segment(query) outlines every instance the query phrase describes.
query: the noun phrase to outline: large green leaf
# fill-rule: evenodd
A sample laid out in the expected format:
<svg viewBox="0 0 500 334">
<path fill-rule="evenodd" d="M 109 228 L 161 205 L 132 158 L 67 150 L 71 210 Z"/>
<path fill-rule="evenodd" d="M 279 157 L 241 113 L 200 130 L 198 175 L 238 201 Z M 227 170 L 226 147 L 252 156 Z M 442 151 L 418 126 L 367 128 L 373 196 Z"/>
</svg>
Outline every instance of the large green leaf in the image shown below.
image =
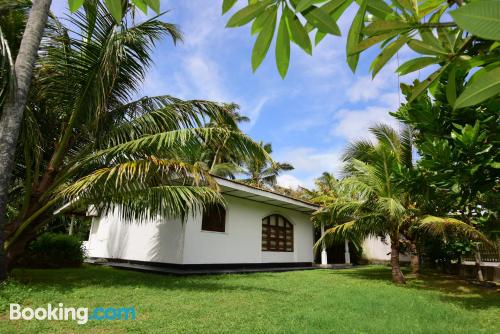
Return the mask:
<svg viewBox="0 0 500 334">
<path fill-rule="evenodd" d="M 222 14 L 224 14 L 232 8 L 237 1 L 238 0 L 224 0 L 222 6 Z"/>
<path fill-rule="evenodd" d="M 352 71 L 355 72 L 359 59 L 359 53 L 354 53 L 355 49 L 361 40 L 362 38 L 362 31 L 364 23 L 364 19 L 366 11 L 366 0 L 363 0 L 358 11 L 355 16 L 352 23 L 348 34 L 346 47 L 347 59 L 348 64 Z"/>
<path fill-rule="evenodd" d="M 379 20 L 371 23 L 364 29 L 363 33 L 370 36 L 381 34 L 396 30 L 401 31 L 411 29 L 412 25 L 408 23 L 400 21 L 389 21 Z"/>
<path fill-rule="evenodd" d="M 345 11 L 351 4 L 354 0 L 333 0 L 320 7 L 324 10 L 330 13 L 330 17 L 336 22 Z M 324 38 L 327 34 L 323 32 L 318 30 L 315 37 L 315 44 L 318 45 Z"/>
<path fill-rule="evenodd" d="M 394 31 L 387 33 L 370 37 L 361 41 L 352 51 L 354 53 L 358 53 L 382 41 L 384 41 L 393 37 L 399 34 L 399 31 Z"/>
<path fill-rule="evenodd" d="M 385 19 L 388 15 L 392 14 L 393 12 L 392 8 L 385 2 L 382 0 L 368 0 L 367 3 L 367 11 L 371 14 L 381 19 Z"/>
<path fill-rule="evenodd" d="M 148 6 L 145 0 L 131 0 L 131 3 L 140 10 L 144 13 L 146 13 L 147 15 Z"/>
<path fill-rule="evenodd" d="M 285 8 L 284 15 L 286 15 L 290 34 L 291 40 L 304 50 L 304 51 L 310 55 L 312 54 L 312 47 L 310 39 L 308 34 L 306 30 L 302 25 L 300 21 L 297 16 L 292 13 L 288 8 Z"/>
<path fill-rule="evenodd" d="M 253 35 L 260 32 L 267 21 L 272 18 L 273 15 L 276 15 L 277 10 L 277 6 L 273 6 L 269 7 L 253 21 L 253 23 L 251 27 L 251 34 Z"/>
<path fill-rule="evenodd" d="M 401 47 L 405 45 L 409 38 L 409 37 L 404 35 L 399 38 L 384 48 L 380 54 L 376 57 L 371 66 L 372 73 L 373 78 L 393 56 L 398 52 Z"/>
<path fill-rule="evenodd" d="M 432 57 L 422 57 L 418 58 L 412 59 L 400 65 L 396 71 L 401 75 L 404 75 L 421 69 L 432 64 L 436 64 L 442 61 L 438 58 Z"/>
<path fill-rule="evenodd" d="M 160 14 L 160 0 L 144 0 L 147 4 L 155 13 Z"/>
<path fill-rule="evenodd" d="M 314 0 L 303 0 L 299 1 L 295 9 L 297 12 L 301 12 L 310 7 L 316 1 Z"/>
<path fill-rule="evenodd" d="M 444 49 L 440 49 L 435 47 L 432 45 L 419 40 L 418 40 L 413 39 L 408 42 L 408 46 L 414 51 L 421 54 L 432 55 L 446 55 L 447 53 Z"/>
<path fill-rule="evenodd" d="M 245 25 L 259 15 L 271 1 L 267 0 L 267 1 L 260 2 L 253 4 L 251 4 L 241 9 L 234 14 L 227 22 L 226 27 L 237 27 Z"/>
<path fill-rule="evenodd" d="M 104 0 L 106 6 L 108 10 L 118 24 L 120 22 L 123 16 L 122 5 L 122 4 L 121 0 Z"/>
<path fill-rule="evenodd" d="M 447 99 L 451 106 L 454 106 L 456 99 L 456 68 L 454 65 L 450 70 L 448 77 L 448 80 L 446 88 L 446 95 Z"/>
<path fill-rule="evenodd" d="M 449 65 L 449 63 L 447 63 L 439 69 L 433 73 L 423 81 L 416 85 L 413 90 L 409 100 L 408 101 L 409 103 L 413 101 L 425 91 L 430 85 L 434 83 L 436 79 L 440 77 L 440 76 L 446 69 Z"/>
<path fill-rule="evenodd" d="M 450 12 L 451 15 L 459 27 L 479 37 L 494 40 L 500 40 L 500 0 L 483 0 L 468 3 L 468 4 Z"/>
<path fill-rule="evenodd" d="M 287 20 L 286 16 L 282 16 L 279 25 L 276 43 L 276 62 L 278 70 L 282 78 L 285 78 L 289 66 L 290 54 L 290 42 L 287 24 L 286 20 Z"/>
<path fill-rule="evenodd" d="M 252 68 L 254 72 L 259 67 L 266 55 L 269 49 L 271 42 L 273 38 L 275 29 L 276 21 L 276 11 L 275 15 L 271 17 L 265 24 L 258 36 L 255 42 L 252 52 Z"/>
<path fill-rule="evenodd" d="M 320 8 L 316 8 L 303 14 L 309 23 L 316 27 L 320 30 L 327 33 L 335 35 L 340 36 L 340 30 L 335 21 L 324 11 Z"/>
<path fill-rule="evenodd" d="M 454 106 L 455 109 L 474 105 L 484 101 L 489 98 L 496 96 L 500 93 L 500 66 L 490 70 L 479 73 L 474 79 L 466 85 L 465 89 L 459 97 L 458 97 Z"/>
<path fill-rule="evenodd" d="M 443 47 L 442 43 L 439 39 L 435 37 L 431 29 L 430 29 L 424 28 L 426 29 L 420 29 L 420 34 L 423 42 L 433 47 L 434 49 L 439 50 L 444 53 L 446 53 L 446 51 Z"/>
<path fill-rule="evenodd" d="M 73 13 L 77 11 L 83 4 L 84 0 L 68 0 L 68 5 L 71 13 Z"/>
</svg>

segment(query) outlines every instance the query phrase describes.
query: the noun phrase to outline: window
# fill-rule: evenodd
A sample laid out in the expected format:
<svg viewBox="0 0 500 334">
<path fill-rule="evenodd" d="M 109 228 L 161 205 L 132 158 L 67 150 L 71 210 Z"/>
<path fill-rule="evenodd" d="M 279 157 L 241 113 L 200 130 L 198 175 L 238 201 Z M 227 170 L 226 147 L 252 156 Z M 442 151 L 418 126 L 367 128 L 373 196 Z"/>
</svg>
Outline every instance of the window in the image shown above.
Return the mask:
<svg viewBox="0 0 500 334">
<path fill-rule="evenodd" d="M 293 252 L 293 226 L 287 219 L 280 215 L 271 215 L 262 219 L 262 251 Z"/>
<path fill-rule="evenodd" d="M 225 208 L 220 205 L 213 205 L 205 208 L 202 219 L 202 230 L 206 231 L 225 232 L 225 222 L 226 212 Z"/>
</svg>

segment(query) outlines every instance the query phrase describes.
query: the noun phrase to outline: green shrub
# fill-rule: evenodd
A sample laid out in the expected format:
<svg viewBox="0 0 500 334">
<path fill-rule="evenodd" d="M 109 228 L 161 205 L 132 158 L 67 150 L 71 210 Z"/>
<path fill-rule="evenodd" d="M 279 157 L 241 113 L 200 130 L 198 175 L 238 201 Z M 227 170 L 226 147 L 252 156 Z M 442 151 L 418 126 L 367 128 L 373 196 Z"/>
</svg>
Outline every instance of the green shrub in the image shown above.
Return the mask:
<svg viewBox="0 0 500 334">
<path fill-rule="evenodd" d="M 82 265 L 84 257 L 84 253 L 81 242 L 76 237 L 65 234 L 44 233 L 30 244 L 26 253 L 20 261 L 19 264 L 24 267 L 39 268 L 53 268 L 74 267 L 78 267 Z"/>
</svg>

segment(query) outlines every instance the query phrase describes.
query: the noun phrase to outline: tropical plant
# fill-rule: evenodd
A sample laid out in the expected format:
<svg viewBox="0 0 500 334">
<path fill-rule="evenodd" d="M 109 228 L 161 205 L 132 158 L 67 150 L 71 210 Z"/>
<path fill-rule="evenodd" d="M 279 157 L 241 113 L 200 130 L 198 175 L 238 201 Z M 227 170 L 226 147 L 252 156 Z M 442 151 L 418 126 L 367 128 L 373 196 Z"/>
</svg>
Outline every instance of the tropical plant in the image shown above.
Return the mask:
<svg viewBox="0 0 500 334">
<path fill-rule="evenodd" d="M 344 156 L 346 177 L 342 180 L 335 194 L 336 198 L 315 214 L 320 220 L 329 222 L 333 227 L 329 228 L 315 246 L 316 250 L 324 242 L 331 243 L 349 239 L 359 244 L 363 238 L 370 236 L 389 235 L 391 247 L 391 261 L 393 281 L 397 283 L 405 283 L 405 278 L 400 270 L 399 259 L 401 240 L 408 240 L 410 230 L 417 227 L 423 231 L 434 234 L 444 234 L 447 229 L 452 229 L 476 238 L 481 238 L 482 234 L 473 227 L 453 218 L 447 217 L 424 216 L 423 212 L 418 212 L 405 179 L 405 175 L 409 172 L 412 161 L 411 133 L 407 128 L 400 133 L 385 125 L 378 125 L 369 129 L 377 140 L 375 144 L 367 140 L 355 142 L 349 145 Z"/>
<path fill-rule="evenodd" d="M 273 188 L 277 183 L 277 177 L 281 172 L 293 170 L 293 166 L 287 163 L 281 163 L 267 160 L 257 159 L 251 156 L 247 156 L 243 161 L 242 170 L 241 174 L 247 177 L 240 180 L 242 181 L 258 187 L 265 188 Z M 259 145 L 263 151 L 270 155 L 272 152 L 272 145 L 269 143 L 265 144 L 261 142 Z"/>
<path fill-rule="evenodd" d="M 32 6 L 25 30 L 25 37 L 20 44 L 18 52 L 14 62 L 12 56 L 12 52 L 5 36 L 4 31 L 0 32 L 1 56 L 0 63 L 9 65 L 0 66 L 2 77 L 0 81 L 2 98 L 1 103 L 2 111 L 0 117 L 0 281 L 6 277 L 3 249 L 2 245 L 4 240 L 3 230 L 5 218 L 4 214 L 7 203 L 7 196 L 11 172 L 14 165 L 15 150 L 24 111 L 31 83 L 31 78 L 38 49 L 47 19 L 51 0 L 39 0 Z M 2 1 L 0 5 L 1 9 L 13 9 Z"/>
<path fill-rule="evenodd" d="M 432 99 L 425 94 L 411 103 L 405 104 L 393 115 L 397 118 L 415 129 L 414 142 L 419 155 L 419 170 L 429 186 L 430 199 L 437 214 L 454 213 L 462 220 L 477 227 L 493 239 L 500 231 L 498 220 L 498 189 L 500 182 L 499 166 L 498 109 L 498 99 L 489 99 L 476 106 L 455 110 L 448 104 L 449 77 L 445 75 L 438 80 Z M 457 82 L 462 82 L 466 71 L 456 71 Z M 410 95 L 411 89 L 404 86 L 403 92 Z M 467 88 L 456 86 L 459 93 Z"/>
<path fill-rule="evenodd" d="M 44 30 L 49 16 L 49 12 L 52 0 L 40 0 L 35 2 L 29 11 L 29 15 L 17 55 L 14 63 L 11 49 L 15 45 L 10 45 L 2 29 L 0 28 L 0 84 L 0 146 L 0 281 L 6 277 L 4 261 L 3 247 L 4 237 L 2 233 L 5 222 L 4 213 L 7 205 L 8 191 L 13 167 L 14 169 L 15 152 L 24 112 L 26 107 L 36 58 Z M 106 6 L 118 24 L 129 8 L 138 8 L 144 12 L 150 7 L 158 13 L 160 9 L 159 0 L 133 0 L 130 7 L 128 1 L 116 0 L 105 0 Z M 0 12 L 8 11 L 12 13 L 19 5 L 26 7 L 31 6 L 31 1 L 25 0 L 0 0 Z M 91 8 L 97 4 L 97 0 L 68 0 L 71 11 L 77 11 L 84 3 Z M 4 13 L 0 16 L 5 17 Z"/>
<path fill-rule="evenodd" d="M 500 53 L 500 0 L 481 1 L 473 0 L 426 0 L 422 1 L 346 0 L 255 0 L 233 14 L 227 23 L 227 27 L 239 27 L 252 22 L 251 33 L 258 34 L 252 52 L 252 66 L 254 71 L 258 68 L 268 51 L 278 26 L 276 41 L 276 64 L 281 76 L 285 77 L 289 65 L 290 51 L 290 42 L 293 42 L 308 54 L 312 54 L 313 46 L 308 34 L 314 30 L 316 46 L 327 34 L 340 36 L 340 31 L 336 23 L 349 6 L 354 5 L 358 7 L 347 37 L 346 54 L 347 62 L 352 70 L 356 70 L 360 53 L 377 44 L 381 45 L 382 51 L 371 63 L 371 71 L 374 77 L 405 45 L 420 55 L 398 67 L 397 72 L 402 75 L 419 70 L 431 65 L 438 65 L 438 69 L 414 87 L 410 100 L 414 99 L 422 94 L 449 68 L 450 86 L 449 102 L 457 109 L 477 104 L 500 93 L 500 65 L 498 61 Z M 466 89 L 457 97 L 455 85 L 465 82 L 455 83 L 455 70 L 463 70 L 474 75 L 466 81 Z M 223 14 L 232 8 L 238 0 L 224 0 L 222 6 Z"/>
<path fill-rule="evenodd" d="M 236 128 L 234 106 L 206 101 L 184 101 L 168 96 L 144 97 L 136 101 L 132 100 L 151 62 L 151 50 L 165 35 L 179 41 L 180 36 L 176 26 L 153 18 L 136 25 L 125 20 L 118 24 L 99 4 L 89 6 L 67 18 L 68 26 L 52 19 L 43 42 L 27 109 L 23 119 L 13 184 L 9 205 L 12 209 L 7 227 L 5 247 L 10 268 L 26 246 L 54 216 L 76 207 L 94 206 L 98 211 L 104 212 L 120 206 L 124 218 L 143 218 L 155 215 L 184 217 L 209 204 L 222 202 L 217 186 L 205 168 L 196 161 L 186 162 L 179 158 L 187 153 L 199 151 L 203 147 L 217 147 L 222 145 L 235 154 L 265 161 L 270 157 L 260 146 Z M 54 210 L 64 203 L 68 203 L 63 210 Z"/>
</svg>

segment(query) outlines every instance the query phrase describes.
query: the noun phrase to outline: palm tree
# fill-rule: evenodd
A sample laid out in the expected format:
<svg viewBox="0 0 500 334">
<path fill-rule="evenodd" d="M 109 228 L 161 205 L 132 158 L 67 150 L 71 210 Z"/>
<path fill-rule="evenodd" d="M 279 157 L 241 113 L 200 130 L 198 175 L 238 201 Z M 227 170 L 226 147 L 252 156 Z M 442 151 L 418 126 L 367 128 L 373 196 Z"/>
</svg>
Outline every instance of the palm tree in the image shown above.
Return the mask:
<svg viewBox="0 0 500 334">
<path fill-rule="evenodd" d="M 10 268 L 27 245 L 54 216 L 55 208 L 69 202 L 68 208 L 94 205 L 101 213 L 120 205 L 124 217 L 140 219 L 156 215 L 184 217 L 210 204 L 223 202 L 216 184 L 201 163 L 184 161 L 178 157 L 186 153 L 199 151 L 208 146 L 213 147 L 223 145 L 236 154 L 265 161 L 271 158 L 263 148 L 236 128 L 233 106 L 206 101 L 185 101 L 168 96 L 146 97 L 131 102 L 151 62 L 150 53 L 155 44 L 165 36 L 170 36 L 174 42 L 181 38 L 176 26 L 154 18 L 136 25 L 125 22 L 118 23 L 99 5 L 93 5 L 69 17 L 68 28 L 55 20 L 51 21 L 42 45 L 33 87 L 23 121 L 18 149 L 12 194 L 19 194 L 10 198 L 11 218 L 5 230 L 6 238 L 7 263 Z M 207 120 L 212 120 L 225 126 L 207 125 Z"/>
<path fill-rule="evenodd" d="M 34 3 L 30 11 L 29 17 L 25 28 L 25 32 L 14 64 L 13 65 L 9 47 L 3 32 L 0 32 L 1 57 L 0 62 L 6 60 L 9 64 L 8 68 L 0 68 L 2 74 L 7 71 L 11 85 L 8 95 L 2 91 L 1 94 L 5 96 L 5 102 L 2 106 L 2 112 L 0 116 L 0 230 L 3 231 L 4 223 L 4 214 L 7 203 L 7 196 L 11 174 L 14 165 L 16 145 L 19 133 L 31 83 L 32 74 L 37 53 L 43 33 L 47 21 L 51 0 L 39 0 Z M 4 236 L 0 231 L 0 281 L 6 277 L 3 249 Z"/>
<path fill-rule="evenodd" d="M 293 170 L 295 168 L 288 163 L 280 163 L 267 160 L 256 159 L 250 156 L 244 160 L 242 168 L 243 168 L 243 175 L 248 177 L 242 180 L 242 181 L 258 187 L 267 188 L 273 188 L 277 183 L 277 177 L 281 172 Z M 272 152 L 272 146 L 270 143 L 264 144 L 261 141 L 260 147 L 270 155 Z"/>
<path fill-rule="evenodd" d="M 405 283 L 405 278 L 400 269 L 399 261 L 400 243 L 410 229 L 416 226 L 422 230 L 436 234 L 444 233 L 447 228 L 452 228 L 476 238 L 482 238 L 481 234 L 471 226 L 453 218 L 426 216 L 421 220 L 422 213 L 415 212 L 415 205 L 409 192 L 408 184 L 404 182 L 406 174 L 412 163 L 411 150 L 411 133 L 407 128 L 400 133 L 386 125 L 377 125 L 369 129 L 377 140 L 375 144 L 366 140 L 356 142 L 349 145 L 344 155 L 346 177 L 342 180 L 337 194 L 338 198 L 325 206 L 315 215 L 321 219 L 326 219 L 336 224 L 326 231 L 324 237 L 319 240 L 316 246 L 316 250 L 322 242 L 330 243 L 347 239 L 359 241 L 368 236 L 388 235 L 390 237 L 392 278 L 395 283 Z"/>
</svg>

